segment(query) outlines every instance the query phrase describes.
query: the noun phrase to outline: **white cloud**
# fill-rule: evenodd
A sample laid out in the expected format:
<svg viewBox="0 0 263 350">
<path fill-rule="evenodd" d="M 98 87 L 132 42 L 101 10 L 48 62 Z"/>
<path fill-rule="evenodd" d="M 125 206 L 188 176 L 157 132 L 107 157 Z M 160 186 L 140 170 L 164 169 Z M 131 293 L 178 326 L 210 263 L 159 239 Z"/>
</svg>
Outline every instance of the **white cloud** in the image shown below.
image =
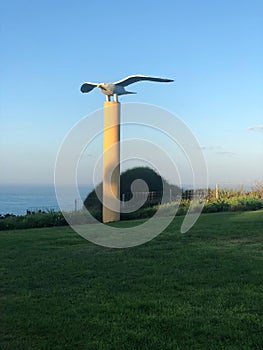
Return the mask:
<svg viewBox="0 0 263 350">
<path fill-rule="evenodd" d="M 236 153 L 229 151 L 219 151 L 221 152 L 216 152 L 216 154 L 221 155 L 238 155 Z"/>
<path fill-rule="evenodd" d="M 257 125 L 259 126 L 250 127 L 246 130 L 253 131 L 263 131 L 263 125 Z"/>
<path fill-rule="evenodd" d="M 212 151 L 222 149 L 222 147 L 220 146 L 201 146 L 200 148 L 201 150 Z"/>
<path fill-rule="evenodd" d="M 236 153 L 226 150 L 221 146 L 202 146 L 199 148 L 203 151 L 208 151 L 212 153 L 212 154 L 225 155 L 236 155 Z"/>
</svg>

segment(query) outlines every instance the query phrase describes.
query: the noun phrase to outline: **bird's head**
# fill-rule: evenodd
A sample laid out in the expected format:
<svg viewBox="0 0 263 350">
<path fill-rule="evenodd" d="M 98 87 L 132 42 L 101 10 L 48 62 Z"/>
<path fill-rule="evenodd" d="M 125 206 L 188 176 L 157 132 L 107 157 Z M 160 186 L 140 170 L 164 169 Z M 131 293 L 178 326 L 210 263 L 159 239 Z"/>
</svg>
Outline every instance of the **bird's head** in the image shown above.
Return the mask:
<svg viewBox="0 0 263 350">
<path fill-rule="evenodd" d="M 99 87 L 100 89 L 105 91 L 106 90 L 105 83 L 101 83 L 97 85 L 98 89 Z"/>
</svg>

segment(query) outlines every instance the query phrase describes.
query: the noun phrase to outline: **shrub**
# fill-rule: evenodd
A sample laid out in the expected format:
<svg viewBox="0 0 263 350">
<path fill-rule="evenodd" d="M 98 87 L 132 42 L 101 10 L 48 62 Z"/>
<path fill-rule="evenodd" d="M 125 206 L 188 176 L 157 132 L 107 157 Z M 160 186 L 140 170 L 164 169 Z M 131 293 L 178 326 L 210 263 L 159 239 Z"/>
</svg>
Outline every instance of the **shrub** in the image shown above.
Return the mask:
<svg viewBox="0 0 263 350">
<path fill-rule="evenodd" d="M 204 213 L 209 213 L 225 211 L 238 211 L 257 210 L 263 208 L 263 201 L 259 198 L 251 196 L 248 196 L 243 194 L 242 196 L 232 197 L 225 198 L 224 200 L 215 200 L 207 202 L 204 207 L 203 210 Z"/>
<path fill-rule="evenodd" d="M 63 216 L 61 212 L 40 212 L 36 213 L 33 213 L 22 216 L 8 215 L 2 216 L 0 219 L 0 230 L 22 229 L 31 228 L 45 227 L 58 226 L 62 226 L 67 225 L 67 223 Z"/>
</svg>

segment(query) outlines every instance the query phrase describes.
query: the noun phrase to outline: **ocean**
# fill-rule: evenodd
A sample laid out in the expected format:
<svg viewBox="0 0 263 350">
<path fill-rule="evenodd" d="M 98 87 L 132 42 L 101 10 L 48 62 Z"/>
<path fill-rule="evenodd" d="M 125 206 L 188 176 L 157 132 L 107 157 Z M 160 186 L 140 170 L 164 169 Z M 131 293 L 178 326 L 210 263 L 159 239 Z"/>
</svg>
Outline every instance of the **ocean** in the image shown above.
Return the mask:
<svg viewBox="0 0 263 350">
<path fill-rule="evenodd" d="M 27 210 L 33 211 L 44 210 L 53 210 L 58 211 L 59 207 L 57 202 L 54 185 L 0 185 L 0 214 L 4 215 L 6 214 L 25 215 Z M 78 187 L 80 195 L 82 201 L 78 200 L 77 202 L 75 198 L 66 198 L 67 194 L 67 191 L 65 191 L 65 200 L 67 204 L 67 209 L 69 210 L 82 209 L 83 201 L 92 190 L 94 188 L 90 185 L 79 185 Z"/>
</svg>

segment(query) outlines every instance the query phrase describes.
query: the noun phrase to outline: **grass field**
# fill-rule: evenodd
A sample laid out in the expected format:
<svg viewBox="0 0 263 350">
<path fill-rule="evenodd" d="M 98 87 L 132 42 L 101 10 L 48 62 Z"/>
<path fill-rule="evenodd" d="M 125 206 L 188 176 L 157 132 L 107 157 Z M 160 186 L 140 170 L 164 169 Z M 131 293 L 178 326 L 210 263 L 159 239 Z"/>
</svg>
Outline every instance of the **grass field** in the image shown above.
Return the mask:
<svg viewBox="0 0 263 350">
<path fill-rule="evenodd" d="M 1 242 L 1 349 L 47 350 L 70 349 L 107 350 L 148 349 L 152 350 L 183 349 L 263 349 L 263 254 L 263 210 L 254 212 L 203 214 L 193 228 L 183 235 L 178 232 L 183 218 L 177 216 L 172 224 L 157 238 L 142 246 L 120 250 L 100 247 L 86 241 L 76 234 L 68 227 L 7 231 L 0 232 Z M 118 225 L 133 225 L 126 222 Z"/>
</svg>

